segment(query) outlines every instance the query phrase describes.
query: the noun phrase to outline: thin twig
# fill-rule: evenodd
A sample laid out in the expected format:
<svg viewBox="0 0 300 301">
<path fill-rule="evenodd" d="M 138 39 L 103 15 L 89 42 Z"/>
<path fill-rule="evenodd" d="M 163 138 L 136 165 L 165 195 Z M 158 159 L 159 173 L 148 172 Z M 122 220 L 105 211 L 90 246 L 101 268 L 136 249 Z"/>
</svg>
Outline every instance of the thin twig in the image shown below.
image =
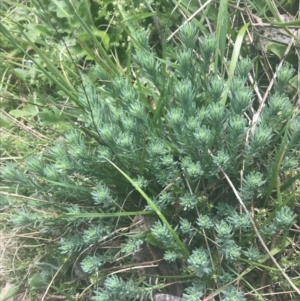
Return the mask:
<svg viewBox="0 0 300 301">
<path fill-rule="evenodd" d="M 47 295 L 49 290 L 53 283 L 55 279 L 64 265 L 62 264 L 57 271 L 51 280 L 49 284 L 46 289 L 45 293 L 44 293 L 42 298 L 41 301 L 44 301 Z"/>
</svg>

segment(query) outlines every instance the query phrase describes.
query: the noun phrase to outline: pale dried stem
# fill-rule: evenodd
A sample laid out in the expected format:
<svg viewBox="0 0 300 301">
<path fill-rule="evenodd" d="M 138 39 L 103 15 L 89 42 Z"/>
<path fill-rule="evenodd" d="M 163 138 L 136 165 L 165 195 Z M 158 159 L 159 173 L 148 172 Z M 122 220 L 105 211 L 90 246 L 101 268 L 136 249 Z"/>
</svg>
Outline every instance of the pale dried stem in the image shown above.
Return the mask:
<svg viewBox="0 0 300 301">
<path fill-rule="evenodd" d="M 179 32 L 182 27 L 183 27 L 190 21 L 201 11 L 212 2 L 214 1 L 212 0 L 210 0 L 208 1 L 192 14 L 184 23 L 169 36 L 166 41 L 168 42 Z"/>
<path fill-rule="evenodd" d="M 47 140 L 48 138 L 40 133 L 39 131 L 35 130 L 32 128 L 23 124 L 23 123 L 14 118 L 9 114 L 3 110 L 1 108 L 0 113 L 1 117 L 5 120 L 7 120 L 14 123 L 14 127 L 15 126 L 23 130 L 29 134 L 32 138 L 35 138 L 41 140 Z"/>
<path fill-rule="evenodd" d="M 274 82 L 274 81 L 276 78 L 276 72 L 274 72 L 273 78 L 272 78 L 266 91 L 261 102 L 257 111 L 253 116 L 252 122 L 251 133 L 253 135 L 255 131 L 257 123 L 259 119 L 259 117 L 265 105 L 265 103 L 270 92 L 273 86 Z M 288 45 L 282 58 L 278 66 L 278 68 L 279 70 L 282 66 L 286 56 L 289 52 L 294 42 L 294 39 L 292 38 Z"/>
</svg>

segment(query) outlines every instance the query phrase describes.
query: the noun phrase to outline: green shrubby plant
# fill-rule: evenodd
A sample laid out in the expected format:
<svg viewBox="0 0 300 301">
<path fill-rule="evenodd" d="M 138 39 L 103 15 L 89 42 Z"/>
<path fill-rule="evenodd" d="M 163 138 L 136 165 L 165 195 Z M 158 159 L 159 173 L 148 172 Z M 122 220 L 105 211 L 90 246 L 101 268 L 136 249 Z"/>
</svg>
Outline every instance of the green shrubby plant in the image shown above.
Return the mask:
<svg viewBox="0 0 300 301">
<path fill-rule="evenodd" d="M 268 244 L 272 235 L 287 231 L 295 221 L 292 203 L 286 202 L 279 208 L 263 202 L 265 195 L 270 191 L 269 198 L 276 198 L 273 178 L 282 177 L 282 186 L 288 181 L 284 173 L 293 171 L 299 151 L 300 131 L 299 118 L 293 112 L 292 104 L 283 91 L 283 86 L 293 74 L 289 65 L 277 70 L 278 80 L 259 119 L 255 132 L 251 133 L 250 121 L 256 108 L 253 104 L 255 97 L 250 87 L 246 86 L 247 76 L 251 68 L 250 58 L 240 59 L 229 90 L 229 95 L 226 105 L 220 102 L 225 86 L 225 79 L 219 78 L 217 67 L 212 64 L 212 54 L 216 46 L 216 38 L 212 35 L 203 36 L 199 43 L 197 29 L 188 23 L 179 33 L 181 43 L 166 48 L 169 59 L 160 59 L 147 43 L 146 32 L 140 31 L 136 32 L 132 66 L 133 78 L 121 75 L 112 78 L 97 64 L 90 72 L 98 79 L 95 83 L 87 76 L 83 76 L 83 85 L 79 90 L 78 100 L 82 130 L 75 128 L 47 150 L 42 157 L 31 157 L 19 166 L 8 164 L 1 171 L 2 179 L 26 195 L 40 194 L 49 204 L 37 211 L 39 204 L 26 205 L 14 212 L 10 220 L 16 227 L 33 229 L 39 228 L 45 237 L 56 239 L 55 246 L 61 254 L 81 258 L 80 264 L 88 279 L 93 279 L 94 300 L 141 300 L 161 287 L 160 283 L 149 287 L 136 273 L 109 275 L 109 268 L 121 269 L 118 262 L 130 265 L 131 257 L 127 255 L 136 253 L 143 244 L 153 244 L 165 250 L 164 260 L 171 262 L 177 261 L 183 274 L 178 276 L 179 280 L 188 274 L 192 279 L 186 285 L 183 297 L 186 301 L 198 300 L 213 290 L 227 284 L 246 268 L 246 261 L 257 265 L 264 260 L 264 250 L 256 241 L 256 234 L 251 227 L 250 214 L 242 211 L 234 193 L 223 176 L 222 170 L 227 174 L 247 207 L 254 206 L 262 210 L 267 209 L 274 213 L 273 218 L 259 230 Z M 127 231 L 133 221 L 120 213 L 141 212 L 149 214 L 159 213 L 156 221 L 149 230 L 137 237 Z M 233 285 L 222 289 L 220 300 L 246 300 L 241 290 Z M 141 197 L 131 184 L 141 189 L 153 202 Z M 130 184 L 115 166 L 130 178 Z M 260 284 L 253 280 L 252 287 Z M 278 164 L 278 156 L 283 159 Z"/>
</svg>

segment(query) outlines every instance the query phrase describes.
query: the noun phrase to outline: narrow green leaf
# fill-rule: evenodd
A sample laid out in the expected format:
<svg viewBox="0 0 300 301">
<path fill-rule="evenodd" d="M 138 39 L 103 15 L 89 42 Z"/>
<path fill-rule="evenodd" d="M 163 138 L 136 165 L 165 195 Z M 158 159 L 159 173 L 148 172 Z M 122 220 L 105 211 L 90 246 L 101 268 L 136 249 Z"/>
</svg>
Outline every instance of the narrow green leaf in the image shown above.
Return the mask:
<svg viewBox="0 0 300 301">
<path fill-rule="evenodd" d="M 278 22 L 282 22 L 281 17 L 280 19 L 280 14 L 275 3 L 274 2 L 270 0 L 266 0 L 266 3 L 269 9 L 275 18 Z"/>
<path fill-rule="evenodd" d="M 199 2 L 197 1 L 184 0 L 175 1 L 177 0 L 172 0 L 172 1 L 175 5 L 174 9 L 172 10 L 171 15 L 176 16 L 176 11 L 178 11 L 178 6 L 182 12 L 188 17 L 189 17 L 195 12 L 199 9 Z M 199 28 L 202 33 L 206 33 L 208 32 L 207 27 L 203 25 L 205 18 L 206 17 L 210 7 L 211 3 L 209 3 L 206 7 L 204 11 L 202 10 L 201 18 L 199 21 L 198 18 L 193 18 L 192 22 Z"/>
<path fill-rule="evenodd" d="M 144 19 L 150 17 L 155 16 L 158 14 L 154 12 L 155 13 L 147 13 L 133 14 L 133 15 L 128 17 L 121 22 L 133 21 L 136 21 Z"/>
<path fill-rule="evenodd" d="M 281 27 L 296 26 L 300 26 L 300 19 L 295 20 L 291 21 L 283 22 L 282 21 L 278 22 L 273 21 L 269 19 L 267 20 L 271 23 L 269 24 L 276 25 Z"/>
<path fill-rule="evenodd" d="M 146 235 L 147 242 L 154 246 L 158 247 L 162 249 L 167 250 L 167 248 L 162 245 L 155 237 L 151 232 Z"/>
<path fill-rule="evenodd" d="M 65 214 L 58 217 L 59 218 L 105 218 L 112 217 L 129 216 L 146 215 L 150 215 L 154 213 L 151 211 L 136 211 L 134 212 L 121 212 L 103 213 L 87 213 L 69 214 Z"/>
<path fill-rule="evenodd" d="M 15 287 L 11 287 L 3 296 L 0 296 L 0 301 L 5 301 L 13 297 L 19 292 L 20 288 L 20 286 L 13 286 Z"/>
<path fill-rule="evenodd" d="M 73 97 L 75 96 L 73 94 L 77 94 L 76 90 L 72 87 L 66 79 L 53 63 L 51 61 L 47 55 L 38 47 L 32 42 L 25 32 L 21 30 L 21 33 L 29 44 L 40 57 L 42 60 L 47 66 L 50 72 L 47 72 L 51 75 L 54 75 L 53 80 L 56 84 L 61 83 L 60 86 L 64 86 L 63 87 L 64 92 L 68 91 L 72 91 L 74 93 L 71 95 L 73 95 L 72 100 L 76 100 L 77 102 L 77 97 Z M 42 72 L 45 73 L 46 69 L 45 69 L 38 63 L 34 60 L 35 65 L 37 65 Z"/>
<path fill-rule="evenodd" d="M 221 67 L 223 71 L 223 66 L 222 61 L 225 55 L 226 39 L 228 23 L 228 0 L 221 0 L 220 3 L 218 13 L 217 24 L 216 35 L 217 41 L 217 45 L 215 53 L 215 69 L 217 72 L 218 68 L 218 62 L 219 52 L 220 50 L 221 66 Z"/>
<path fill-rule="evenodd" d="M 86 54 L 92 58 L 95 62 L 101 66 L 106 69 L 108 67 L 111 72 L 111 69 L 106 65 L 105 60 L 98 55 L 94 50 L 87 46 L 84 42 L 79 39 L 81 38 L 76 38 L 76 41 L 84 51 L 84 54 Z"/>
<path fill-rule="evenodd" d="M 237 63 L 240 52 L 240 51 L 244 36 L 249 25 L 249 23 L 246 23 L 239 31 L 235 42 L 233 51 L 230 63 L 229 70 L 228 78 L 226 84 L 221 100 L 221 104 L 225 105 L 229 91 L 230 86 L 231 82 Z"/>
<path fill-rule="evenodd" d="M 108 55 L 106 51 L 101 44 L 97 39 L 93 33 L 93 29 L 88 26 L 78 13 L 70 0 L 68 0 L 67 3 L 71 8 L 72 6 L 73 11 L 77 18 L 80 22 L 82 26 L 82 27 L 85 31 L 90 37 L 90 40 L 93 41 L 99 52 L 101 56 L 106 63 L 115 73 L 116 74 L 120 74 L 120 71 L 116 65 L 111 59 L 109 55 Z"/>
<path fill-rule="evenodd" d="M 132 25 L 130 22 L 127 22 L 126 26 L 125 27 L 125 23 L 123 28 L 126 33 L 127 33 L 132 39 L 134 35 L 136 31 L 136 30 Z M 120 13 L 120 14 L 125 21 L 127 19 L 127 15 L 126 10 L 125 11 L 123 5 L 119 4 L 117 6 Z"/>
<path fill-rule="evenodd" d="M 279 185 L 277 181 L 279 177 L 280 168 L 284 155 L 286 151 L 288 140 L 288 132 L 290 124 L 291 124 L 292 118 L 291 118 L 285 127 L 285 133 L 282 139 L 281 143 L 280 148 L 274 162 L 275 166 L 274 167 L 273 172 L 268 182 L 268 188 L 265 194 L 265 203 L 266 205 L 277 182 L 277 197 L 279 201 L 281 197 L 280 194 L 280 189 Z"/>
<path fill-rule="evenodd" d="M 300 179 L 300 173 L 297 173 L 297 174 L 284 183 L 282 185 L 280 189 L 282 192 L 288 188 L 299 179 Z"/>
<path fill-rule="evenodd" d="M 89 192 L 93 191 L 89 188 L 77 185 L 76 185 L 65 183 L 58 182 L 47 179 L 43 179 L 48 182 L 56 185 L 57 186 L 61 186 L 66 188 L 70 188 L 76 190 L 84 191 Z"/>
<path fill-rule="evenodd" d="M 45 62 L 47 66 L 51 72 L 47 70 L 32 56 L 25 50 L 23 49 L 13 35 L 8 31 L 4 25 L 0 23 L 0 31 L 9 39 L 11 43 L 28 57 L 47 77 L 60 87 L 65 94 L 71 98 L 74 102 L 78 104 L 77 93 L 75 89 L 67 83 L 65 79 L 62 75 L 57 69 L 37 46 L 33 43 L 31 41 L 25 33 L 22 30 L 21 33 L 25 38 L 30 45 L 39 55 L 43 62 Z"/>
<path fill-rule="evenodd" d="M 181 250 L 183 255 L 187 258 L 189 257 L 189 251 L 181 241 L 178 236 L 162 213 L 155 204 L 146 194 L 136 183 L 133 179 L 132 179 L 123 171 L 111 161 L 103 156 L 104 160 L 105 159 L 121 173 L 133 186 L 145 199 L 150 207 L 152 208 L 161 220 L 166 226 L 177 243 L 178 246 Z"/>
</svg>

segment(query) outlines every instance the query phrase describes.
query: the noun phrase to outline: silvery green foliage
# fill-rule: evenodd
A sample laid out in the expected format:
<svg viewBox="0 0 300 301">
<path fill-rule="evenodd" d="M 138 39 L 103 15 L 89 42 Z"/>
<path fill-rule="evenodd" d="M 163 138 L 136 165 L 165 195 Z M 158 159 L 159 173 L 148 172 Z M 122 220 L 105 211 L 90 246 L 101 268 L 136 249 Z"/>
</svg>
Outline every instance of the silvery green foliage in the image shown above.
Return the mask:
<svg viewBox="0 0 300 301">
<path fill-rule="evenodd" d="M 293 213 L 293 212 L 289 207 L 285 206 L 278 211 L 277 212 L 275 217 L 270 223 L 266 225 L 261 229 L 261 233 L 267 236 L 271 236 L 281 231 L 287 231 L 295 221 L 297 215 Z"/>
<path fill-rule="evenodd" d="M 284 230 L 288 230 L 295 221 L 297 215 L 293 213 L 293 212 L 289 207 L 285 206 L 284 205 L 276 214 L 274 221 L 274 223 L 279 231 Z"/>
<path fill-rule="evenodd" d="M 233 227 L 232 225 L 227 223 L 226 221 L 222 220 L 221 221 L 221 222 L 215 225 L 215 229 L 217 234 L 217 241 L 220 242 L 225 242 L 229 240 L 233 235 Z"/>
<path fill-rule="evenodd" d="M 220 251 L 225 257 L 228 261 L 229 262 L 233 262 L 238 260 L 241 255 L 241 252 L 242 248 L 233 240 L 228 239 L 230 240 L 220 242 Z"/>
<path fill-rule="evenodd" d="M 151 232 L 157 241 L 163 246 L 169 248 L 175 248 L 176 246 L 176 245 L 172 236 L 166 226 L 159 221 L 156 221 L 151 228 Z"/>
<path fill-rule="evenodd" d="M 237 64 L 236 69 L 236 73 L 237 77 L 241 78 L 246 80 L 248 75 L 250 72 L 252 68 L 252 63 L 248 56 L 245 58 L 241 59 Z"/>
<path fill-rule="evenodd" d="M 131 282 L 125 282 L 121 279 L 114 275 L 107 278 L 106 279 L 104 283 L 104 289 L 101 289 L 96 292 L 96 296 L 95 296 L 91 299 L 94 301 L 99 301 L 118 300 L 122 295 L 122 300 L 141 300 L 141 289 L 133 283 Z"/>
<path fill-rule="evenodd" d="M 61 242 L 59 247 L 57 248 L 59 249 L 61 254 L 71 254 L 79 251 L 83 249 L 85 245 L 85 243 L 83 239 L 79 234 L 68 237 L 62 241 Z"/>
<path fill-rule="evenodd" d="M 97 241 L 105 236 L 107 236 L 111 233 L 112 229 L 112 226 L 106 225 L 101 222 L 97 225 L 93 225 L 95 224 L 90 225 L 87 229 L 83 231 L 83 239 L 85 242 L 85 243 L 89 245 L 89 244 L 96 243 Z"/>
<path fill-rule="evenodd" d="M 300 118 L 298 115 L 298 117 L 292 120 L 291 126 L 289 132 L 289 139 L 288 150 L 292 151 L 293 154 L 296 149 L 299 149 L 300 145 Z"/>
<path fill-rule="evenodd" d="M 191 255 L 187 261 L 189 265 L 189 267 L 193 269 L 197 277 L 202 277 L 210 273 L 212 270 L 211 264 L 209 258 L 207 251 L 202 248 L 197 248 L 199 249 L 194 249 Z"/>
<path fill-rule="evenodd" d="M 99 183 L 97 186 L 97 189 L 91 193 L 92 196 L 94 200 L 95 204 L 101 204 L 105 207 L 104 208 L 108 206 L 112 203 L 113 203 L 113 200 L 110 194 L 110 189 L 104 184 Z"/>
<path fill-rule="evenodd" d="M 93 256 L 88 256 L 84 258 L 81 262 L 81 266 L 82 270 L 86 273 L 93 273 L 97 271 L 102 266 L 108 262 L 112 260 L 112 258 L 108 256 L 99 255 L 95 255 Z"/>
<path fill-rule="evenodd" d="M 122 252 L 125 253 L 132 253 L 134 255 L 136 253 L 143 243 L 143 240 L 139 239 L 129 239 L 126 243 L 122 248 Z"/>
<path fill-rule="evenodd" d="M 193 233 L 192 225 L 191 222 L 190 222 L 186 219 L 182 219 L 184 220 L 180 221 L 180 231 L 184 234 L 189 234 Z"/>
<path fill-rule="evenodd" d="M 300 117 L 295 114 L 290 100 L 284 93 L 284 87 L 294 73 L 291 67 L 286 65 L 277 70 L 276 88 L 271 92 L 252 135 L 250 121 L 255 111 L 255 96 L 251 87 L 247 83 L 247 77 L 252 67 L 250 58 L 240 59 L 229 89 L 227 104 L 220 102 L 225 88 L 226 79 L 220 77 L 212 61 L 212 55 L 215 51 L 216 39 L 214 35 L 201 36 L 199 44 L 198 29 L 189 23 L 181 29 L 179 36 L 180 44 L 166 47 L 167 60 L 160 59 L 148 44 L 146 32 L 138 31 L 135 36 L 134 53 L 131 69 L 133 78 L 121 73 L 112 77 L 97 64 L 91 71 L 98 81 L 93 83 L 88 76 L 83 76 L 83 87 L 79 88 L 80 118 L 81 128 L 75 128 L 67 133 L 62 141 L 58 141 L 46 151 L 44 157 L 29 157 L 19 168 L 10 163 L 2 168 L 1 175 L 10 185 L 31 196 L 38 192 L 48 203 L 47 209 L 37 202 L 33 202 L 31 206 L 16 210 L 11 219 L 16 226 L 37 228 L 48 235 L 54 234 L 59 241 L 57 249 L 61 254 L 82 255 L 81 266 L 85 272 L 97 274 L 107 263 L 118 265 L 121 259 L 130 265 L 130 254 L 137 252 L 143 243 L 159 245 L 165 250 L 164 259 L 171 262 L 178 260 L 183 270 L 194 277 L 183 295 L 186 301 L 200 300 L 204 290 L 216 285 L 212 279 L 218 278 L 224 284 L 231 279 L 233 268 L 239 264 L 241 259 L 260 261 L 263 255 L 257 248 L 244 242 L 253 234 L 250 224 L 250 216 L 240 211 L 236 197 L 229 186 L 220 169 L 225 172 L 238 190 L 240 196 L 247 206 L 251 202 L 258 206 L 263 202 L 264 193 L 275 188 L 269 186 L 279 161 L 281 146 L 286 150 L 279 166 L 280 174 L 289 173 L 297 166 L 300 144 Z M 156 221 L 151 227 L 128 239 L 115 229 L 115 225 L 123 230 L 130 228 L 132 221 L 127 217 L 98 219 L 99 214 L 145 210 L 154 214 L 153 209 L 109 161 L 116 165 L 131 178 L 153 201 L 184 243 L 188 245 L 190 256 L 183 256 L 166 224 Z M 131 280 L 123 280 L 121 275 L 108 277 L 95 293 L 94 301 L 116 300 L 139 300 L 153 288 L 145 286 L 133 276 Z M 295 215 L 289 206 L 283 206 L 269 223 L 260 229 L 267 239 L 272 235 L 288 230 L 295 220 Z M 243 294 L 231 287 L 223 291 L 222 300 L 244 300 Z M 108 242 L 117 248 L 107 248 Z M 88 212 L 95 216 L 86 218 Z"/>
<path fill-rule="evenodd" d="M 180 204 L 183 208 L 183 210 L 189 210 L 195 208 L 195 207 L 197 203 L 197 197 L 194 195 L 189 194 L 191 193 L 186 193 L 181 197 L 180 198 Z"/>
<path fill-rule="evenodd" d="M 291 115 L 293 108 L 293 106 L 288 97 L 284 96 L 278 92 L 276 90 L 276 93 L 271 96 L 268 101 L 268 105 L 263 111 L 261 116 L 262 120 L 265 124 L 268 124 L 274 129 L 278 128 L 282 122 L 286 121 Z"/>
<path fill-rule="evenodd" d="M 200 297 L 201 299 L 203 295 L 202 291 L 206 290 L 205 289 L 205 284 L 198 281 L 194 283 L 193 284 L 193 285 L 185 289 L 185 293 L 183 295 L 183 300 L 186 301 L 196 301 L 201 300 Z"/>
<path fill-rule="evenodd" d="M 243 182 L 243 185 L 240 193 L 244 200 L 248 200 L 252 198 L 253 196 L 258 195 L 262 191 L 262 187 L 265 183 L 267 181 L 263 180 L 263 176 L 261 173 L 252 171 L 246 176 Z"/>
<path fill-rule="evenodd" d="M 231 286 L 229 286 L 223 291 L 222 292 L 222 296 L 221 300 L 224 301 L 246 301 L 246 298 L 245 298 L 243 293 L 238 291 L 235 287 Z"/>
<path fill-rule="evenodd" d="M 277 92 L 281 94 L 284 93 L 285 88 L 289 81 L 292 77 L 294 75 L 295 71 L 292 66 L 286 63 L 280 68 L 281 69 L 276 68 L 276 73 L 277 77 L 276 82 L 276 88 Z"/>
<path fill-rule="evenodd" d="M 196 222 L 200 229 L 209 229 L 213 227 L 214 225 L 211 219 L 208 215 L 204 215 L 200 214 Z"/>
<path fill-rule="evenodd" d="M 182 28 L 179 33 L 179 38 L 180 38 L 183 45 L 185 45 L 186 48 L 190 49 L 194 49 L 197 41 L 198 33 L 199 32 L 197 28 L 190 23 L 189 23 L 185 25 L 187 26 L 182 27 Z"/>
<path fill-rule="evenodd" d="M 166 260 L 168 262 L 174 262 L 178 259 L 182 258 L 181 254 L 174 251 L 167 250 L 164 254 L 164 260 Z"/>
<path fill-rule="evenodd" d="M 249 229 L 251 225 L 250 219 L 250 215 L 248 214 L 239 214 L 235 211 L 233 211 L 231 215 L 226 218 L 226 219 L 229 223 L 233 225 L 234 229 L 240 229 L 244 231 L 250 230 Z"/>
<path fill-rule="evenodd" d="M 259 262 L 263 259 L 264 256 L 252 245 L 247 249 L 248 250 L 243 251 L 243 253 L 248 259 L 252 261 Z"/>
</svg>

